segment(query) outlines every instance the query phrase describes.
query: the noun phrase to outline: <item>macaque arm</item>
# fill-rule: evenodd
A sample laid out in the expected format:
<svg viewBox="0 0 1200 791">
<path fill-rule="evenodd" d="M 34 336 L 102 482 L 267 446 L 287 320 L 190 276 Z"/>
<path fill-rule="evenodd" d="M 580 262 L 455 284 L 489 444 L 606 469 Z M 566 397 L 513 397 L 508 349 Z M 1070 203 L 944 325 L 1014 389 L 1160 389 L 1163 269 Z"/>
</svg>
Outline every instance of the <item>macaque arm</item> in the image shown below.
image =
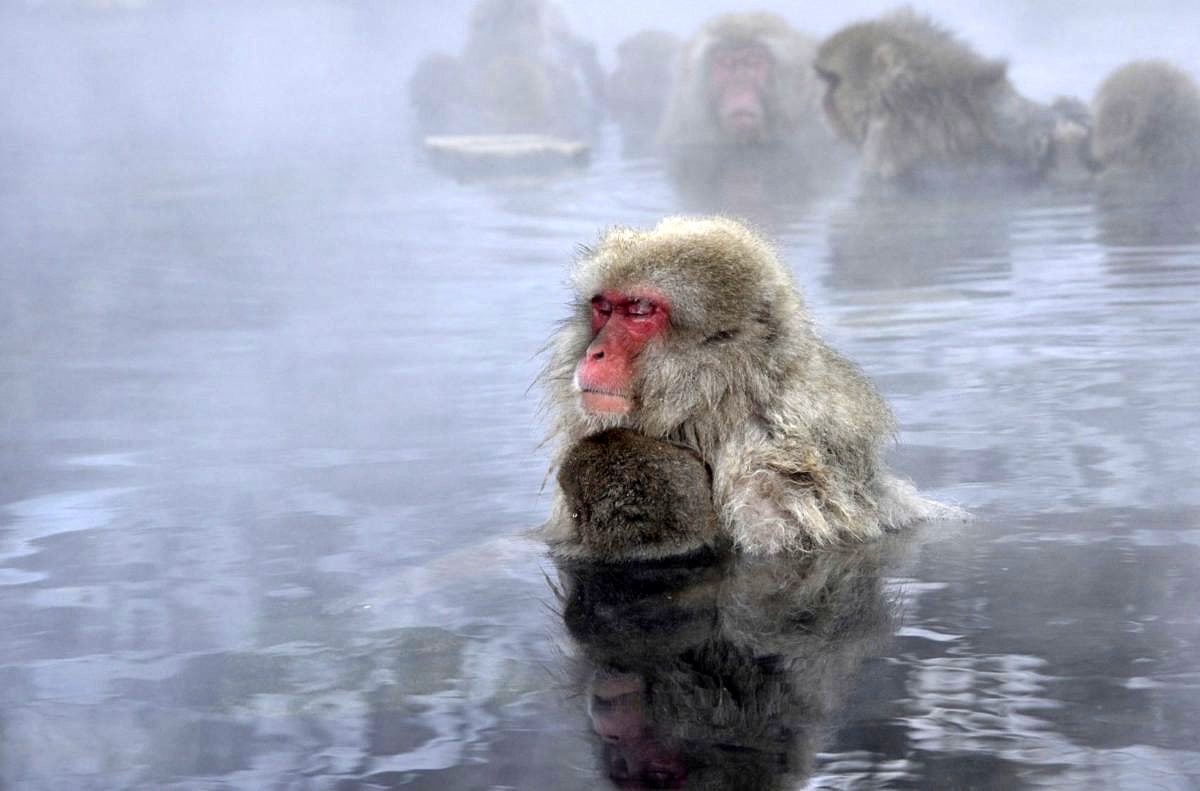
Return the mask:
<svg viewBox="0 0 1200 791">
<path fill-rule="evenodd" d="M 815 451 L 794 447 L 789 449 L 772 448 L 766 453 L 756 452 L 746 453 L 726 452 L 715 473 L 715 492 L 723 523 L 737 545 L 747 553 L 764 554 L 834 544 L 845 536 L 845 531 L 862 532 L 864 538 L 879 531 L 869 515 L 859 513 L 854 504 L 837 502 L 827 477 L 831 474 Z"/>
</svg>

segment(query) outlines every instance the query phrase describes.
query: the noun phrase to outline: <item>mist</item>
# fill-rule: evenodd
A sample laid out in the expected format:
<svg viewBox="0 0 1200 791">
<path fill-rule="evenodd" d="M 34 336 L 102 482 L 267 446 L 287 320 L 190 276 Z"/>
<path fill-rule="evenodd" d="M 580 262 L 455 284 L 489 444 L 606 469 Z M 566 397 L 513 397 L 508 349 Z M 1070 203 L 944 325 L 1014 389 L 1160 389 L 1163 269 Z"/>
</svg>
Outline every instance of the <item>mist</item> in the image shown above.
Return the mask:
<svg viewBox="0 0 1200 791">
<path fill-rule="evenodd" d="M 431 51 L 457 52 L 463 44 L 470 3 L 460 0 L 428 5 L 363 0 L 343 3 L 33 2 L 6 4 L 3 13 L 4 74 L 0 86 L 0 119 L 11 170 L 25 159 L 81 150 L 103 155 L 144 146 L 176 146 L 206 152 L 267 154 L 281 146 L 315 142 L 347 150 L 366 141 L 396 140 L 407 121 L 407 79 L 417 60 Z M 1193 70 L 1198 64 L 1189 30 L 1195 10 L 1185 3 L 1097 3 L 1055 6 L 1053 15 L 1038 3 L 944 3 L 916 5 L 989 56 L 1009 58 L 1013 82 L 1026 94 L 1043 101 L 1063 93 L 1088 98 L 1104 75 L 1126 60 L 1160 56 Z M 729 9 L 715 0 L 634 4 L 615 13 L 608 3 L 566 2 L 563 7 L 572 30 L 595 42 L 603 64 L 611 67 L 613 47 L 626 35 L 645 28 L 662 28 L 687 37 L 711 16 Z M 760 3 L 811 35 L 825 36 L 847 22 L 880 14 L 896 6 L 888 3 L 851 2 L 801 9 L 794 3 Z"/>
</svg>

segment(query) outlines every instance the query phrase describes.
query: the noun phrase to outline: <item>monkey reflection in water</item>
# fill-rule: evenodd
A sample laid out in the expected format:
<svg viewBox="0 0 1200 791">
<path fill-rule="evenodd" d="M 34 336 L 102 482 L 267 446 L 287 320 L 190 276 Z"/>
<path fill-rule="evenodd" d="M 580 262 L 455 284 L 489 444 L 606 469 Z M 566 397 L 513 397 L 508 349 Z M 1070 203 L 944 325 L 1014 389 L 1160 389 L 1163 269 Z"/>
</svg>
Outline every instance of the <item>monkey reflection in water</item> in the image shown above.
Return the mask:
<svg viewBox="0 0 1200 791">
<path fill-rule="evenodd" d="M 843 705 L 861 661 L 880 647 L 893 628 L 895 607 L 885 592 L 883 570 L 896 547 L 893 539 L 798 556 L 753 557 L 719 552 L 620 564 L 559 559 L 559 595 L 565 624 L 574 644 L 567 683 L 585 696 L 588 727 L 599 758 L 600 770 L 617 788 L 766 789 L 799 787 L 814 770 L 814 758 L 833 730 L 831 719 Z"/>
</svg>

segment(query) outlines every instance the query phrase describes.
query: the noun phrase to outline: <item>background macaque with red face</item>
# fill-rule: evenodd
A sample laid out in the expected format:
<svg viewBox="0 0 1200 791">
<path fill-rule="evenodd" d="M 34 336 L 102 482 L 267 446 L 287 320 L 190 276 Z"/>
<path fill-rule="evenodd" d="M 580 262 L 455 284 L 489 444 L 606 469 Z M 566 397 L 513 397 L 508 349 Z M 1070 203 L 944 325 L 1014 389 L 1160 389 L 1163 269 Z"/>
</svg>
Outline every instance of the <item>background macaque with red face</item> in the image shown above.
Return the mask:
<svg viewBox="0 0 1200 791">
<path fill-rule="evenodd" d="M 767 12 L 722 15 L 708 22 L 688 43 L 680 58 L 656 143 L 666 156 L 668 173 L 689 211 L 734 213 L 767 222 L 782 207 L 794 206 L 836 186 L 848 169 L 850 149 L 840 144 L 823 120 L 820 108 L 820 87 L 812 66 L 816 43 L 790 26 L 783 18 Z"/>
<path fill-rule="evenodd" d="M 801 144 L 807 140 L 831 140 L 822 125 L 819 107 L 819 90 L 811 67 L 816 44 L 790 26 L 783 18 L 763 12 L 720 16 L 707 23 L 687 46 L 658 139 L 665 148 L 696 145 Z"/>
<path fill-rule="evenodd" d="M 768 114 L 768 92 L 775 67 L 774 59 L 766 48 L 755 44 L 741 46 L 733 45 L 720 47 L 712 52 L 707 75 L 713 110 L 722 129 L 729 138 L 737 141 L 758 142 L 765 133 Z"/>
<path fill-rule="evenodd" d="M 1200 88 L 1190 75 L 1172 64 L 1157 59 L 1128 63 L 1110 74 L 1099 88 L 1094 99 L 1095 129 L 1091 141 L 1093 156 L 1099 169 L 1118 178 L 1152 178 L 1156 180 L 1186 180 L 1194 183 L 1200 171 Z"/>
</svg>

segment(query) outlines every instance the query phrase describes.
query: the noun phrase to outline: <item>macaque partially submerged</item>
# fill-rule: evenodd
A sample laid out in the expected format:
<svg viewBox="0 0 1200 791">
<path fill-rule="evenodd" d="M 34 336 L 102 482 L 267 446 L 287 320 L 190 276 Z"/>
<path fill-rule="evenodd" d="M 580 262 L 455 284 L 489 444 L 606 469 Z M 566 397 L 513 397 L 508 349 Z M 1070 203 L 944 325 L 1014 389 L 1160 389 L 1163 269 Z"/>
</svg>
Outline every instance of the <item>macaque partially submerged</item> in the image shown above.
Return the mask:
<svg viewBox="0 0 1200 791">
<path fill-rule="evenodd" d="M 1010 84 L 1005 62 L 984 58 L 928 18 L 905 10 L 843 28 L 820 45 L 814 67 L 825 85 L 824 111 L 836 133 L 861 151 L 861 170 L 868 178 L 919 185 L 955 182 L 965 176 L 973 179 L 1028 182 L 1086 177 L 1088 121 L 1075 111 L 1079 104 L 1063 100 L 1049 107 L 1021 96 Z"/>
<path fill-rule="evenodd" d="M 582 439 L 570 449 L 559 468 L 558 479 L 574 528 L 572 535 L 555 547 L 558 554 L 605 561 L 653 558 L 686 554 L 714 546 L 717 540 L 717 520 L 713 505 L 708 471 L 697 453 L 666 441 L 650 438 L 626 429 L 610 429 Z"/>
<path fill-rule="evenodd" d="M 479 0 L 472 10 L 465 49 L 460 58 L 434 52 L 417 65 L 409 86 L 417 131 L 422 135 L 509 134 L 542 133 L 571 138 L 588 138 L 599 122 L 602 76 L 593 46 L 571 33 L 558 6 L 547 0 Z"/>
<path fill-rule="evenodd" d="M 689 146 L 796 145 L 800 152 L 819 156 L 819 152 L 805 151 L 815 141 L 833 143 L 820 121 L 819 88 L 811 67 L 816 44 L 773 13 L 743 13 L 720 16 L 708 22 L 687 45 L 659 136 L 659 143 L 669 150 Z"/>
<path fill-rule="evenodd" d="M 732 219 L 665 219 L 650 231 L 614 228 L 580 259 L 572 276 L 577 309 L 555 337 L 542 377 L 560 445 L 557 467 L 563 465 L 580 439 L 608 428 L 628 428 L 652 439 L 673 441 L 694 450 L 712 472 L 713 499 L 720 532 L 746 552 L 767 553 L 869 539 L 923 517 L 947 512 L 887 472 L 879 456 L 894 430 L 891 412 L 860 370 L 820 340 L 791 277 L 768 243 Z M 561 491 L 542 535 L 553 548 L 567 548 L 579 539 L 571 492 Z"/>
<path fill-rule="evenodd" d="M 1165 61 L 1135 61 L 1118 69 L 1105 80 L 1098 90 L 1093 103 L 1095 127 L 1091 142 L 1093 156 L 1102 172 L 1121 175 L 1150 176 L 1168 180 L 1187 179 L 1194 181 L 1200 173 L 1200 88 L 1187 73 Z"/>
</svg>

